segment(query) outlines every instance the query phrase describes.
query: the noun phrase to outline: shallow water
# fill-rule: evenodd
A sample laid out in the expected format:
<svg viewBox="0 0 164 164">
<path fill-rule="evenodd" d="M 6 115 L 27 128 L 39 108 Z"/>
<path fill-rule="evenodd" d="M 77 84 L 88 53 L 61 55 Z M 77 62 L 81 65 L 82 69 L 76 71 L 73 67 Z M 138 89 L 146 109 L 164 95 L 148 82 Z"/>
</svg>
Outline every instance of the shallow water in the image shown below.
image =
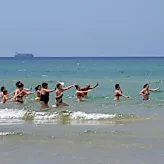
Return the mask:
<svg viewBox="0 0 164 164">
<path fill-rule="evenodd" d="M 163 106 L 164 102 L 163 74 L 164 66 L 164 58 L 63 58 L 35 58 L 31 60 L 17 60 L 8 58 L 0 60 L 0 73 L 1 85 L 5 85 L 9 91 L 15 90 L 15 81 L 22 80 L 27 88 L 34 87 L 43 82 L 49 82 L 49 88 L 55 88 L 56 81 L 64 81 L 66 86 L 75 83 L 83 86 L 89 83 L 93 86 L 98 80 L 100 84 L 93 92 L 89 93 L 89 97 L 82 103 L 77 102 L 75 96 L 75 88 L 64 93 L 64 100 L 71 106 L 64 108 L 55 108 L 51 107 L 54 103 L 54 95 L 51 93 L 50 102 L 50 109 L 44 111 L 40 108 L 39 103 L 34 100 L 35 95 L 32 95 L 27 98 L 24 105 L 14 104 L 11 100 L 5 104 L 0 104 L 0 163 L 6 164 L 27 163 L 43 164 L 46 163 L 63 163 L 108 164 L 155 164 L 153 163 L 163 164 L 164 154 L 163 148 L 164 136 L 163 126 L 164 114 Z M 151 94 L 151 100 L 143 102 L 138 93 L 142 88 L 144 83 L 150 83 L 152 88 L 160 87 L 160 91 Z M 122 99 L 118 102 L 113 101 L 113 97 L 114 85 L 119 82 L 126 95 L 131 95 L 130 99 Z"/>
</svg>

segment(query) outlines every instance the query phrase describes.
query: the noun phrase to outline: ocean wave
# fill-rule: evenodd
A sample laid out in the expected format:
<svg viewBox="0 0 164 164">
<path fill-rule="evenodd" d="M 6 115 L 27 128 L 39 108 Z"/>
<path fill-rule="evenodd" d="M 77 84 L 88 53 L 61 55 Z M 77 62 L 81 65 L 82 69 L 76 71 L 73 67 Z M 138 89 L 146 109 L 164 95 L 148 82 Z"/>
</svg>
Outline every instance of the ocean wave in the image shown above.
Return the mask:
<svg viewBox="0 0 164 164">
<path fill-rule="evenodd" d="M 14 109 L 9 109 L 5 108 L 7 109 L 1 109 L 0 112 L 0 124 L 7 121 L 11 122 L 11 120 L 17 120 L 18 123 L 18 120 L 23 121 L 51 121 L 64 120 L 68 121 L 72 120 L 83 121 L 87 121 L 91 120 L 96 121 L 104 120 L 108 121 L 119 119 L 132 119 L 140 117 L 132 114 L 112 114 L 94 113 L 87 113 L 79 111 L 72 112 L 67 110 L 62 111 L 58 112 L 54 112 L 46 111 L 48 112 L 42 111 L 38 112 L 32 111 L 27 111 L 23 109 L 22 110 Z"/>
</svg>

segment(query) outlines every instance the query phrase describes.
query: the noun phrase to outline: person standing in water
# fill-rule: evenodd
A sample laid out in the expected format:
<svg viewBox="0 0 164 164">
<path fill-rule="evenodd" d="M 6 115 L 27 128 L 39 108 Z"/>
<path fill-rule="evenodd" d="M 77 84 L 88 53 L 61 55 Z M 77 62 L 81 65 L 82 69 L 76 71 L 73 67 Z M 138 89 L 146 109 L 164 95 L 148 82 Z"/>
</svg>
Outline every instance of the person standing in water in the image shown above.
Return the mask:
<svg viewBox="0 0 164 164">
<path fill-rule="evenodd" d="M 15 85 L 16 85 L 16 89 L 17 87 L 20 83 L 23 84 L 23 82 L 19 81 L 17 81 Z M 28 89 L 29 88 L 24 88 L 25 92 L 26 90 L 27 92 L 32 90 L 32 88 Z"/>
<path fill-rule="evenodd" d="M 87 84 L 86 87 L 82 88 L 81 87 L 81 91 L 86 91 L 94 89 L 97 87 L 98 87 L 99 84 L 98 81 L 96 85 L 91 87 L 90 84 Z M 86 97 L 88 93 L 89 92 L 84 92 L 83 95 L 84 93 L 84 97 Z"/>
<path fill-rule="evenodd" d="M 26 96 L 27 96 L 33 93 L 34 92 L 29 92 L 31 91 L 27 92 L 28 91 L 24 90 L 24 84 L 20 82 L 21 83 L 17 83 L 17 88 L 14 93 L 14 100 L 19 103 L 23 104 L 24 102 L 23 97 Z"/>
<path fill-rule="evenodd" d="M 4 94 L 4 91 L 6 91 L 6 89 L 3 85 L 1 88 L 0 97 L 2 98 Z M 8 92 L 7 92 L 8 94 L 10 93 Z"/>
<path fill-rule="evenodd" d="M 129 98 L 129 96 L 125 96 L 123 93 L 122 89 L 121 89 L 119 84 L 117 84 L 115 85 L 115 89 L 114 96 L 115 94 L 114 100 L 120 100 L 120 98 L 121 96 L 125 98 Z"/>
<path fill-rule="evenodd" d="M 64 103 L 62 99 L 63 97 L 63 92 L 70 89 L 74 87 L 76 85 L 72 85 L 64 88 L 63 87 L 61 83 L 59 83 L 56 85 L 56 89 L 57 88 L 55 97 L 56 101 L 56 105 L 57 107 L 62 106 L 70 106 L 68 104 Z"/>
<path fill-rule="evenodd" d="M 36 92 L 36 96 L 35 100 L 40 100 L 41 96 L 41 85 L 37 85 L 39 86 L 35 87 Z"/>
<path fill-rule="evenodd" d="M 6 103 L 6 101 L 11 99 L 12 97 L 11 98 L 7 90 L 4 90 L 3 93 L 2 102 L 0 103 L 4 103 L 2 104 Z"/>
<path fill-rule="evenodd" d="M 86 93 L 91 92 L 91 90 L 83 91 L 81 89 L 79 85 L 75 85 L 76 91 L 76 95 L 77 99 L 80 103 L 80 101 L 83 101 L 84 97 L 85 99 Z"/>
<path fill-rule="evenodd" d="M 43 82 L 41 91 L 40 94 L 41 92 L 40 102 L 40 106 L 43 107 L 50 107 L 48 106 L 49 98 L 49 93 L 53 92 L 57 89 L 49 90 L 48 87 L 48 83 L 44 83 Z"/>
<path fill-rule="evenodd" d="M 144 88 L 140 91 L 140 95 L 143 96 L 143 100 L 149 100 L 150 96 L 150 92 L 154 92 L 160 89 L 159 87 L 155 89 L 151 89 L 149 88 L 149 84 L 146 84 L 142 87 Z"/>
</svg>

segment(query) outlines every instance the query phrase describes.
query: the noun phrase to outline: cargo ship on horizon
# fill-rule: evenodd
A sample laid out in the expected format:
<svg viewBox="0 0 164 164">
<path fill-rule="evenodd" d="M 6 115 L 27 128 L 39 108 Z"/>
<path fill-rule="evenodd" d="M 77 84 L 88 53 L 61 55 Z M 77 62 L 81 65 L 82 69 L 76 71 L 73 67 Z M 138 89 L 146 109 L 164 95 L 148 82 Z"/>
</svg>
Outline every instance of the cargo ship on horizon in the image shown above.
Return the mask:
<svg viewBox="0 0 164 164">
<path fill-rule="evenodd" d="M 18 53 L 16 52 L 14 56 L 16 58 L 34 58 L 34 55 L 31 53 Z"/>
</svg>

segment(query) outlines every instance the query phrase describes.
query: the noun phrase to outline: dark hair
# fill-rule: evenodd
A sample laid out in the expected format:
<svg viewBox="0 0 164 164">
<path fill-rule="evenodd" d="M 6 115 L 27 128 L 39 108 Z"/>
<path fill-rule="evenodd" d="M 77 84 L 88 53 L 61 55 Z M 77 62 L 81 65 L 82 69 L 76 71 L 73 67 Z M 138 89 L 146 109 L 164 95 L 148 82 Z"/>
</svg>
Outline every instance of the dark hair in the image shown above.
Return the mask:
<svg viewBox="0 0 164 164">
<path fill-rule="evenodd" d="M 19 87 L 23 85 L 24 87 L 24 84 L 20 81 L 19 81 L 17 82 L 16 83 L 16 87 L 21 88 Z"/>
<path fill-rule="evenodd" d="M 119 83 L 118 85 L 117 83 L 115 86 L 115 89 L 119 89 L 117 88 L 120 87 Z"/>
<path fill-rule="evenodd" d="M 42 87 L 45 88 L 47 85 L 48 87 L 48 83 L 42 83 Z"/>
<path fill-rule="evenodd" d="M 39 86 L 35 87 L 36 92 L 40 86 L 41 88 L 41 85 L 37 85 Z"/>
<path fill-rule="evenodd" d="M 142 87 L 145 88 L 150 84 L 147 83 Z"/>
<path fill-rule="evenodd" d="M 3 85 L 1 88 L 1 92 L 3 92 L 5 88 Z"/>
<path fill-rule="evenodd" d="M 75 85 L 75 88 L 78 89 L 79 87 L 79 85 Z"/>
<path fill-rule="evenodd" d="M 57 83 L 56 88 L 59 88 L 61 85 L 61 83 Z"/>
<path fill-rule="evenodd" d="M 6 90 L 4 91 L 3 92 L 4 95 L 8 93 L 8 91 Z"/>
<path fill-rule="evenodd" d="M 23 83 L 19 83 L 17 86 L 17 88 L 23 88 L 24 86 L 24 84 Z"/>
</svg>

